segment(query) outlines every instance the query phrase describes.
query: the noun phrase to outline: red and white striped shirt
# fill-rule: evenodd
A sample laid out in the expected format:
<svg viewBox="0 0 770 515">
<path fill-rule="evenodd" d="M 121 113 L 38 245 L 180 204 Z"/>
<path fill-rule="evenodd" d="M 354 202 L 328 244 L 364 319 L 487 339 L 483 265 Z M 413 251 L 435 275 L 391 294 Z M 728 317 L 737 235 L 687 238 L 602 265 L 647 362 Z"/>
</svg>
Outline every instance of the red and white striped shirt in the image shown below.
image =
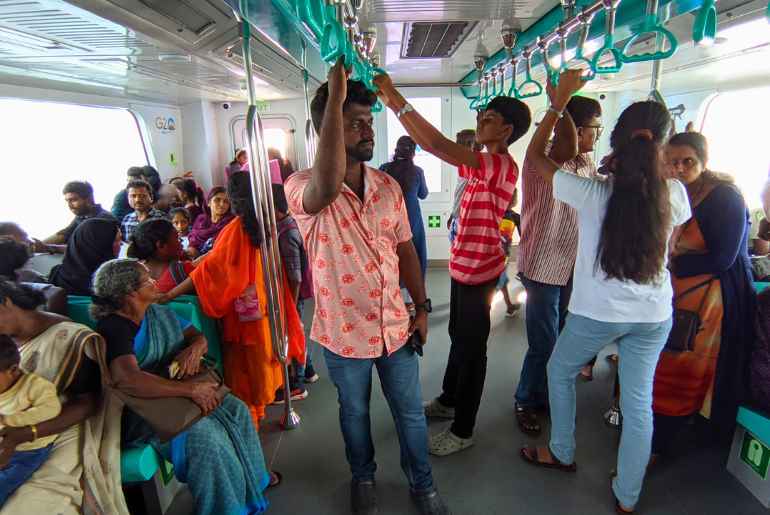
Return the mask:
<svg viewBox="0 0 770 515">
<path fill-rule="evenodd" d="M 512 157 L 508 154 L 477 153 L 480 165 L 478 169 L 471 168 L 464 165 L 459 168 L 460 176 L 468 180 L 463 193 L 458 220 L 457 234 L 452 244 L 449 267 L 451 277 L 461 283 L 469 285 L 481 284 L 498 278 L 505 266 L 505 255 L 501 245 L 499 223 L 512 198 L 518 176 L 518 168 Z"/>
<path fill-rule="evenodd" d="M 521 217 L 521 240 L 519 246 L 518 270 L 528 279 L 550 285 L 565 286 L 573 272 L 577 254 L 578 233 L 576 212 L 566 204 L 554 199 L 551 184 L 543 178 L 529 161 L 525 160 L 522 173 L 522 193 L 523 199 Z M 593 177 L 596 173 L 596 167 L 589 155 L 583 154 L 562 165 L 561 169 L 583 177 Z"/>
</svg>

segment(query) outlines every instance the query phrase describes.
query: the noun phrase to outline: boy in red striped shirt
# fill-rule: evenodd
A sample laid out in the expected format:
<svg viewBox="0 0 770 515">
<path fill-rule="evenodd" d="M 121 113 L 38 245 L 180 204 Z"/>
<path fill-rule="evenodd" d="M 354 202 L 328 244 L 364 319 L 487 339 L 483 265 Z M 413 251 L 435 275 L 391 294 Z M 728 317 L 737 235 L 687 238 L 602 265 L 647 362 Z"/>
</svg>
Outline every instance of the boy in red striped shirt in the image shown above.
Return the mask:
<svg viewBox="0 0 770 515">
<path fill-rule="evenodd" d="M 426 416 L 455 419 L 450 428 L 432 437 L 429 449 L 432 454 L 442 456 L 457 452 L 473 445 L 472 434 L 484 386 L 487 358 L 487 341 L 490 329 L 490 310 L 497 280 L 505 266 L 505 255 L 500 244 L 499 223 L 513 195 L 518 175 L 518 167 L 507 148 L 527 132 L 531 123 L 530 109 L 521 101 L 508 97 L 496 97 L 478 117 L 476 142 L 486 147 L 487 152 L 475 152 L 446 138 L 411 107 L 395 88 L 387 75 L 380 75 L 375 80 L 381 99 L 395 113 L 410 136 L 424 149 L 450 164 L 459 167 L 460 176 L 468 180 L 462 197 L 456 237 L 451 246 L 450 264 L 451 286 L 449 331 L 451 346 L 441 396 L 426 404 Z"/>
</svg>

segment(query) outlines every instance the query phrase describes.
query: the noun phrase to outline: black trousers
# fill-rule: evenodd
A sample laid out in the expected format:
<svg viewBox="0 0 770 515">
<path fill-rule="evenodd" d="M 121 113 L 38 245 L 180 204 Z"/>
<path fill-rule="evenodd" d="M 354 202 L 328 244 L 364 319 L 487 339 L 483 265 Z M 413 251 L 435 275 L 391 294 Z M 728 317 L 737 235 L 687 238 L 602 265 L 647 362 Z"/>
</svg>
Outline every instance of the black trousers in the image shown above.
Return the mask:
<svg viewBox="0 0 770 515">
<path fill-rule="evenodd" d="M 451 430 L 457 437 L 468 438 L 472 436 L 485 381 L 487 362 L 487 342 L 491 327 L 490 316 L 491 305 L 497 279 L 478 285 L 466 285 L 451 279 L 449 333 L 451 343 L 450 352 L 443 382 L 443 393 L 438 399 L 443 405 L 455 408 L 455 417 Z"/>
</svg>

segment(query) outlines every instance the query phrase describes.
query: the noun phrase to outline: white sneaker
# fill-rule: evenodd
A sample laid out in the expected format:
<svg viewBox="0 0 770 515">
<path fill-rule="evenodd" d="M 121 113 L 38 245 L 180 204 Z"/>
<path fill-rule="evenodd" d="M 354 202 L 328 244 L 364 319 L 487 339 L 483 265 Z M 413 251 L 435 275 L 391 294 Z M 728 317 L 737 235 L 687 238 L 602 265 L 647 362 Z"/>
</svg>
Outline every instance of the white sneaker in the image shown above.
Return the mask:
<svg viewBox="0 0 770 515">
<path fill-rule="evenodd" d="M 472 438 L 461 438 L 453 434 L 449 428 L 429 438 L 429 453 L 438 456 L 446 456 L 463 450 L 472 446 L 474 443 Z"/>
<path fill-rule="evenodd" d="M 455 409 L 441 404 L 437 397 L 433 400 L 424 402 L 423 405 L 426 417 L 431 418 L 454 419 L 455 415 Z"/>
</svg>

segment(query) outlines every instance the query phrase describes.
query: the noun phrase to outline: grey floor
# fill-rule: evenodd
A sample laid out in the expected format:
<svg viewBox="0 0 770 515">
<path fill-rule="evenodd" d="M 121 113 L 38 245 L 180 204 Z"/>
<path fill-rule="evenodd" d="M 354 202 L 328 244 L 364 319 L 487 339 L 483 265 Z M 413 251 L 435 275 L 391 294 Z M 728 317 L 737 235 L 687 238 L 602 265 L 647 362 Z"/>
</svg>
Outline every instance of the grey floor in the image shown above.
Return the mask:
<svg viewBox="0 0 770 515">
<path fill-rule="evenodd" d="M 475 446 L 453 456 L 432 459 L 434 477 L 440 491 L 455 515 L 532 514 L 614 514 L 608 475 L 615 464 L 618 433 L 603 424 L 602 415 L 609 405 L 614 371 L 603 358 L 612 349 L 607 347 L 598 360 L 593 383 L 578 383 L 576 475 L 531 467 L 519 458 L 518 451 L 523 444 L 547 442 L 545 435 L 536 440 L 523 435 L 516 426 L 513 410 L 513 396 L 526 346 L 523 317 L 505 318 L 502 301 L 493 307 L 493 328 L 489 340 L 489 363 L 484 394 L 475 433 Z M 336 392 L 327 375 L 319 348 L 313 343 L 315 363 L 322 380 L 311 386 L 309 398 L 295 404 L 303 420 L 300 427 L 292 431 L 281 431 L 277 423 L 282 411 L 272 407 L 260 434 L 265 455 L 272 468 L 284 473 L 284 484 L 269 492 L 272 513 L 328 515 L 349 514 L 349 473 L 338 423 Z M 693 443 L 675 459 L 660 466 L 648 476 L 637 511 L 646 515 L 747 515 L 768 513 L 753 496 L 724 469 L 724 457 L 719 450 L 700 450 Z M 375 378 L 371 407 L 372 429 L 377 455 L 380 514 L 417 514 L 410 503 L 407 483 L 400 469 L 398 442 L 389 410 Z M 434 304 L 428 344 L 420 366 L 424 398 L 438 395 L 449 347 L 447 331 L 449 291 L 448 272 L 434 269 L 428 271 L 428 288 Z M 431 423 L 430 433 L 441 431 L 448 423 Z M 179 498 L 174 511 L 182 512 L 183 500 Z"/>
</svg>

